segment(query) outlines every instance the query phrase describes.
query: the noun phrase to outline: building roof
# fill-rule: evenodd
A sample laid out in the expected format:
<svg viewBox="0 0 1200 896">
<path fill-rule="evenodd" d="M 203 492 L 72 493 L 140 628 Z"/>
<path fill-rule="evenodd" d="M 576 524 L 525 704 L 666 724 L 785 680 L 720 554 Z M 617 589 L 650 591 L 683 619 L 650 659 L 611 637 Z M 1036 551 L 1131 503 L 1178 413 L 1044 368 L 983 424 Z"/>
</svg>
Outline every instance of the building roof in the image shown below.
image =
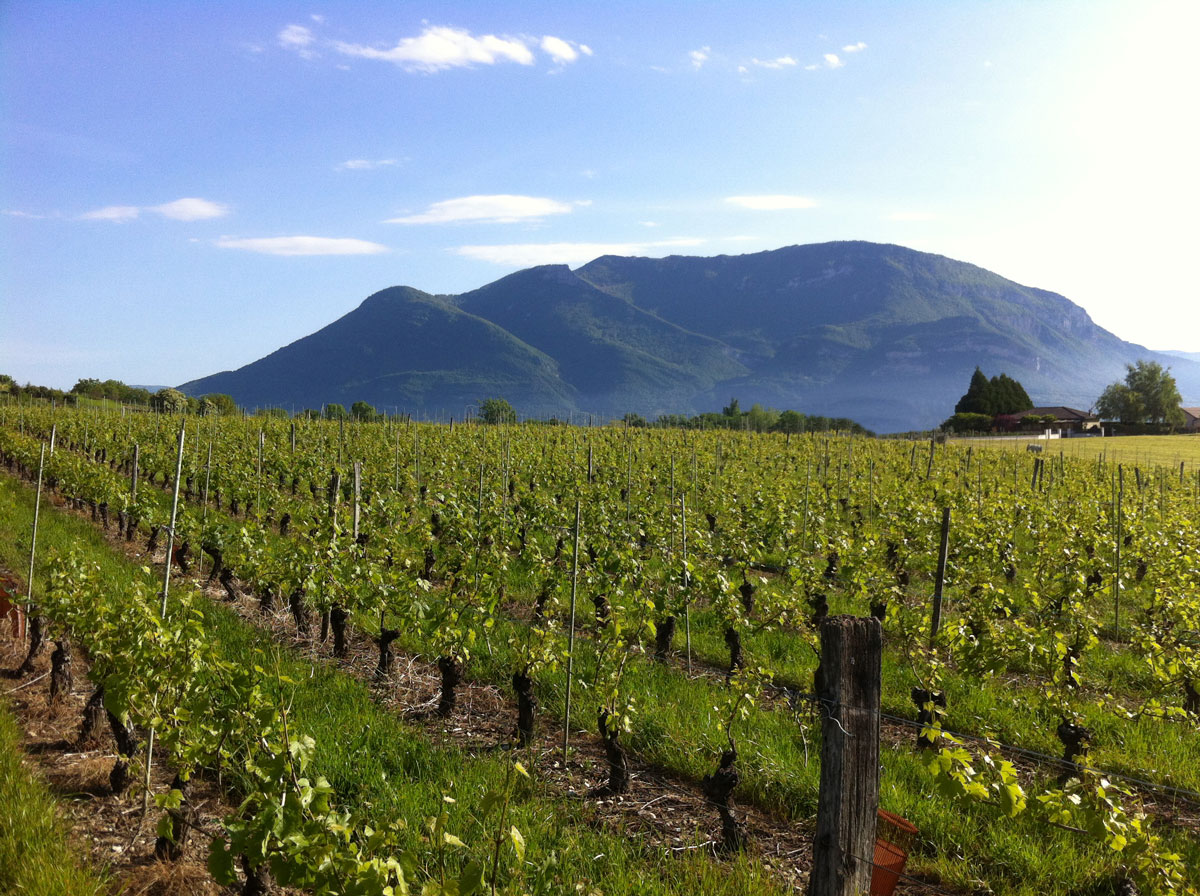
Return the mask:
<svg viewBox="0 0 1200 896">
<path fill-rule="evenodd" d="M 1200 419 L 1200 407 L 1182 407 L 1181 409 L 1189 418 L 1196 419 Z"/>
<path fill-rule="evenodd" d="M 1087 422 L 1098 420 L 1096 416 L 1085 411 L 1063 406 L 1054 406 L 1050 407 L 1036 407 L 1019 413 L 1013 416 L 1021 417 L 1033 415 L 1040 416 L 1054 416 L 1056 420 Z"/>
</svg>

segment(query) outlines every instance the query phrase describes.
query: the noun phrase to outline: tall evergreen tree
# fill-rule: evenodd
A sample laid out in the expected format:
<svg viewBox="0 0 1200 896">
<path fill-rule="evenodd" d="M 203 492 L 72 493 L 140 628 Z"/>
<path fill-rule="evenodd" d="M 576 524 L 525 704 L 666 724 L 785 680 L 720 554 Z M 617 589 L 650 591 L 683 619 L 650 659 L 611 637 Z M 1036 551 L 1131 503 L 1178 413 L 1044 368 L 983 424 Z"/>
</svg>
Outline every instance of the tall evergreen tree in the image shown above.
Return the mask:
<svg viewBox="0 0 1200 896">
<path fill-rule="evenodd" d="M 990 382 L 977 365 L 967 391 L 955 406 L 955 413 L 972 413 L 994 415 L 995 412 L 991 409 L 990 394 Z"/>
<path fill-rule="evenodd" d="M 1033 407 L 1033 403 L 1020 383 L 1003 373 L 989 381 L 990 395 L 993 407 L 992 414 L 1013 414 L 1028 410 Z"/>
<path fill-rule="evenodd" d="M 1033 403 L 1020 383 L 1004 373 L 988 379 L 977 365 L 967 391 L 955 406 L 955 413 L 966 413 L 995 415 L 1017 413 L 1031 408 Z"/>
</svg>

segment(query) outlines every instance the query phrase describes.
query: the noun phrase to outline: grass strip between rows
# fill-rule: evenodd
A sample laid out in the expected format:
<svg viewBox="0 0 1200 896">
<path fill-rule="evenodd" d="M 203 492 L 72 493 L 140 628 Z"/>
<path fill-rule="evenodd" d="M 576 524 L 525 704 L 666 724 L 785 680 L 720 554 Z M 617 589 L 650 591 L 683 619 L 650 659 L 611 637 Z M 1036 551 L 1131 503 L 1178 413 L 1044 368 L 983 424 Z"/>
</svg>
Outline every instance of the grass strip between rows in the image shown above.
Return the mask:
<svg viewBox="0 0 1200 896">
<path fill-rule="evenodd" d="M 97 896 L 107 891 L 104 880 L 76 863 L 77 851 L 69 844 L 67 825 L 59 814 L 55 799 L 43 781 L 30 772 L 22 761 L 21 734 L 19 725 L 5 699 L 0 696 L 0 896 Z"/>
</svg>

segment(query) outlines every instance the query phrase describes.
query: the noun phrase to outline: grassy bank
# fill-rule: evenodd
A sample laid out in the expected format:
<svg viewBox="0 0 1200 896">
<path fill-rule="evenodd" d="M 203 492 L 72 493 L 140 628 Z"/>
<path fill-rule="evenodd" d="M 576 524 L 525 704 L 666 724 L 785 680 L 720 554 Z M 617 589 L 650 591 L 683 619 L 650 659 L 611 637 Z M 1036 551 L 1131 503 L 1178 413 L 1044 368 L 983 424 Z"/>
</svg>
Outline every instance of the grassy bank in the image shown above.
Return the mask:
<svg viewBox="0 0 1200 896">
<path fill-rule="evenodd" d="M 77 851 L 69 844 L 67 827 L 57 813 L 55 800 L 43 782 L 31 774 L 22 761 L 20 729 L 7 704 L 0 697 L 0 895 L 5 896 L 87 896 L 107 892 L 102 880 L 76 864 Z"/>
</svg>

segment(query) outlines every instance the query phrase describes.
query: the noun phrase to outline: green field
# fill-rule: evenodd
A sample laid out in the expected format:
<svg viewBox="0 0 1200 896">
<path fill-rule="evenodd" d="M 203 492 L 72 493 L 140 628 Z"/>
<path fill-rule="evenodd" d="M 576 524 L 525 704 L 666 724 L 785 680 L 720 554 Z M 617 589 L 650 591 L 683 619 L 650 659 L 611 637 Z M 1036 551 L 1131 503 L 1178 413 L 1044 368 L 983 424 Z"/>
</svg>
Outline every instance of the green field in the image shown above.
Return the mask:
<svg viewBox="0 0 1200 896">
<path fill-rule="evenodd" d="M 310 683 L 287 699 L 316 741 L 311 761 L 359 825 L 405 819 L 398 843 L 422 856 L 413 878 L 424 880 L 436 858 L 413 836 L 454 781 L 471 781 L 460 819 L 504 779 L 505 766 L 485 750 L 386 757 L 382 745 L 425 737 L 384 718 L 355 722 L 364 709 L 322 720 L 357 687 L 325 663 L 332 644 L 305 639 L 298 626 L 337 609 L 368 637 L 391 630 L 407 664 L 457 663 L 468 681 L 511 695 L 514 673 L 530 676 L 542 731 L 561 731 L 571 688 L 573 741 L 598 746 L 597 713 L 619 720 L 615 744 L 679 789 L 697 792 L 729 743 L 737 742 L 737 800 L 758 810 L 762 831 L 811 826 L 817 802 L 822 721 L 805 694 L 812 689 L 820 618 L 825 614 L 881 615 L 884 633 L 881 807 L 910 819 L 919 829 L 908 868 L 943 888 L 1022 894 L 1107 893 L 1128 875 L 1146 892 L 1185 892 L 1199 882 L 1200 841 L 1161 807 L 1164 792 L 1190 812 L 1200 810 L 1200 736 L 1188 693 L 1200 683 L 1199 604 L 1200 494 L 1169 464 L 1045 452 L 1037 458 L 966 444 L 937 445 L 858 438 L 520 426 L 427 426 L 187 418 L 178 537 L 196 561 L 230 568 L 250 601 L 272 594 L 275 623 L 311 651 L 283 677 Z M 153 574 L 68 564 L 58 580 L 46 578 L 75 546 L 108 565 L 95 527 L 130 513 L 137 545 L 167 520 L 179 419 L 61 411 L 55 419 L 27 411 L 0 419 L 0 453 L 28 475 L 52 424 L 60 441 L 46 473 L 61 494 L 97 521 L 65 520 L 48 540 L 36 583 L 47 604 L 96 637 L 93 656 L 125 664 L 128 618 L 156 631 Z M 617 893 L 645 875 L 641 891 L 761 892 L 773 880 L 770 833 L 738 862 L 695 854 L 685 868 L 605 827 L 606 845 L 582 837 L 591 815 L 538 780 L 559 758 L 546 743 L 528 756 L 536 778 L 512 808 L 532 855 L 609 855 L 569 880 Z M 202 767 L 246 732 L 191 731 L 192 699 L 216 707 L 247 684 L 219 658 L 266 650 L 265 670 L 286 662 L 270 645 L 237 641 L 221 612 L 203 609 L 204 626 L 171 634 L 185 653 L 145 654 L 163 674 L 121 672 L 135 711 Z M 936 754 L 916 752 L 912 689 L 943 691 L 945 737 Z M 1060 784 L 1061 728 L 1068 723 L 1089 732 L 1088 765 Z M 10 486 L 6 557 L 18 565 L 29 491 Z M 940 630 L 930 637 L 941 518 L 951 518 Z M 552 893 L 565 880 L 510 868 L 495 879 L 514 892 Z M 200 656 L 210 656 L 214 673 L 159 693 L 153 680 Z M 130 495 L 129 446 L 138 443 L 142 465 L 136 501 Z M 656 636 L 676 623 L 665 661 L 655 661 Z M 1120 493 L 1113 485 L 1117 464 L 1138 466 Z M 576 499 L 581 517 L 578 554 L 573 547 Z M 268 841 L 276 851 L 300 849 L 293 840 Z M 470 870 L 465 852 L 454 859 L 455 874 Z M 738 644 L 742 671 L 726 678 Z"/>
<path fill-rule="evenodd" d="M 1067 457 L 1089 460 L 1104 458 L 1108 463 L 1151 468 L 1158 465 L 1178 472 L 1180 464 L 1184 463 L 1185 475 L 1195 475 L 1200 469 L 1200 433 L 1165 436 L 1123 436 L 1100 438 L 1079 438 L 1044 440 L 1029 438 L 999 438 L 953 439 L 956 443 L 964 445 L 986 446 L 990 449 L 1010 451 L 1025 451 L 1028 444 L 1044 445 L 1044 454 L 1055 457 L 1060 453 Z"/>
</svg>

